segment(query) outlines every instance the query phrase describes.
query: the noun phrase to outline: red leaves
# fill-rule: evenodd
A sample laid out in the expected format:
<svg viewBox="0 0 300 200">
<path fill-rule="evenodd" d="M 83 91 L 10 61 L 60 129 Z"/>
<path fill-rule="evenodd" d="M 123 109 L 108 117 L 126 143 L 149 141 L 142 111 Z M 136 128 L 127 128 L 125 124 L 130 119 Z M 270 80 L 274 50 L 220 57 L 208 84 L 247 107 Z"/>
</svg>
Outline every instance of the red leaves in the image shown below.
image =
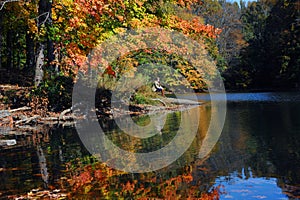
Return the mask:
<svg viewBox="0 0 300 200">
<path fill-rule="evenodd" d="M 111 66 L 108 66 L 104 72 L 103 74 L 107 74 L 111 77 L 117 78 L 116 77 L 116 73 L 112 68 Z"/>
</svg>

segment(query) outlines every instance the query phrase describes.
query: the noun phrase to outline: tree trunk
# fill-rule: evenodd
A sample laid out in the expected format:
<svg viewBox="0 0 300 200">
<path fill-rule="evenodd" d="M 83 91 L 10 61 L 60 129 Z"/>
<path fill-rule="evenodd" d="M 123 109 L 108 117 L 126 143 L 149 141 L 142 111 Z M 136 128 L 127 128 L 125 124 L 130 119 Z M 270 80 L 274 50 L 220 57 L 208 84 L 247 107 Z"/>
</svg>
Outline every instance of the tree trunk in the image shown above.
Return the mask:
<svg viewBox="0 0 300 200">
<path fill-rule="evenodd" d="M 38 49 L 38 53 L 37 58 L 35 72 L 35 85 L 36 87 L 42 82 L 44 73 L 43 69 L 44 61 L 44 46 L 45 45 L 41 44 Z"/>
<path fill-rule="evenodd" d="M 47 61 L 48 65 L 54 60 L 54 53 L 53 42 L 50 40 L 48 34 L 46 40 L 42 41 L 40 41 L 37 45 L 36 59 L 35 68 L 35 86 L 39 85 L 43 79 L 44 71 L 43 72 L 44 61 Z M 39 15 L 37 22 L 38 28 L 40 30 L 42 25 L 46 25 L 45 26 L 47 30 L 52 23 L 51 17 L 51 13 L 52 1 L 48 0 L 40 0 L 39 3 L 38 13 Z M 46 56 L 47 56 L 45 60 L 45 57 L 44 50 L 47 50 Z"/>
</svg>

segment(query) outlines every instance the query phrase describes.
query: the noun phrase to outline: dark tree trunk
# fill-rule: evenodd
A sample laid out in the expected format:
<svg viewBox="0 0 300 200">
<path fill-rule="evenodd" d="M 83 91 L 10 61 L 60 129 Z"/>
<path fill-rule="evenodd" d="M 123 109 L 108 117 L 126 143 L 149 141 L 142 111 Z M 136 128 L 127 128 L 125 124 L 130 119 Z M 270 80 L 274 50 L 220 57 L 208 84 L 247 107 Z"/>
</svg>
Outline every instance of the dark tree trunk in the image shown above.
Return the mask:
<svg viewBox="0 0 300 200">
<path fill-rule="evenodd" d="M 30 72 L 34 71 L 35 61 L 35 55 L 34 40 L 32 34 L 28 33 L 26 33 L 26 67 Z"/>
<path fill-rule="evenodd" d="M 3 16 L 3 12 L 0 12 L 0 70 L 2 67 L 2 55 L 3 49 L 1 48 L 3 48 L 2 44 L 3 28 L 2 30 L 3 25 L 2 27 Z"/>
<path fill-rule="evenodd" d="M 39 3 L 39 16 L 38 25 L 46 24 L 45 25 L 47 30 L 48 29 L 52 26 L 52 14 L 51 16 L 52 1 L 48 0 L 40 0 Z M 54 47 L 53 42 L 49 37 L 49 35 L 48 34 L 46 40 L 44 43 L 45 47 L 46 45 L 47 55 L 46 59 L 48 64 L 49 66 L 54 59 L 55 59 L 54 52 Z"/>
<path fill-rule="evenodd" d="M 55 60 L 54 49 L 53 41 L 48 38 L 47 43 L 47 57 L 48 65 L 53 66 L 52 61 L 53 61 Z"/>
<path fill-rule="evenodd" d="M 12 70 L 13 66 L 13 39 L 12 35 L 13 37 L 13 32 L 12 30 L 8 30 L 6 40 L 7 61 L 6 65 L 7 63 L 7 68 L 10 70 Z"/>
</svg>

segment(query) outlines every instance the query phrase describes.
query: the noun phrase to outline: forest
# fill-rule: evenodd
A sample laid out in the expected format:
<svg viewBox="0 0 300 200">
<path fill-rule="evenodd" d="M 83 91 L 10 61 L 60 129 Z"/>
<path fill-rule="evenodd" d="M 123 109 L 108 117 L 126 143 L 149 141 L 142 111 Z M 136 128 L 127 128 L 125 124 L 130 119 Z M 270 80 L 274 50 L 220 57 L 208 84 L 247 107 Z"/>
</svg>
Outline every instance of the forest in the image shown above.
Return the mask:
<svg viewBox="0 0 300 200">
<path fill-rule="evenodd" d="M 226 90 L 230 91 L 269 90 L 290 90 L 299 89 L 300 78 L 299 55 L 300 42 L 299 27 L 299 14 L 300 2 L 292 0 L 267 0 L 231 2 L 224 0 L 163 0 L 159 1 L 149 0 L 62 0 L 58 1 L 44 0 L 2 0 L 0 5 L 0 58 L 1 84 L 9 84 L 28 87 L 33 87 L 28 95 L 46 99 L 51 110 L 61 110 L 70 106 L 72 87 L 79 72 L 84 74 L 90 71 L 85 64 L 89 52 L 111 36 L 122 32 L 149 27 L 160 27 L 177 31 L 202 44 L 216 64 L 225 83 Z M 117 78 L 128 68 L 134 68 L 155 59 L 162 63 L 167 64 L 180 71 L 190 81 L 191 87 L 197 91 L 202 91 L 206 88 L 203 81 L 191 66 L 173 53 L 170 59 L 169 53 L 151 49 L 145 49 L 140 51 L 131 53 L 108 66 L 104 71 L 111 78 Z"/>
<path fill-rule="evenodd" d="M 18 199 L 88 199 L 92 198 L 107 199 L 189 199 L 215 200 L 226 194 L 224 183 L 228 181 L 227 189 L 237 184 L 239 188 L 230 190 L 257 198 L 268 198 L 257 192 L 280 195 L 296 199 L 300 198 L 299 156 L 300 66 L 300 0 L 242 0 L 238 1 L 220 0 L 0 0 L 0 195 Z M 139 153 L 154 152 L 170 143 L 176 135 L 195 131 L 196 137 L 184 136 L 175 146 L 175 151 L 185 145 L 187 139 L 191 140 L 190 147 L 169 166 L 151 171 L 152 163 L 165 164 L 166 159 L 159 157 L 155 162 L 145 164 L 149 169 L 143 173 L 133 173 L 109 166 L 121 162 L 111 156 L 107 149 L 98 155 L 88 151 L 81 137 L 85 136 L 97 147 L 108 148 L 87 131 L 80 134 L 77 122 L 98 121 L 106 136 L 125 151 Z M 166 88 L 166 98 L 153 91 L 151 85 L 144 85 L 137 89 L 131 97 L 131 102 L 117 102 L 119 107 L 112 107 L 112 93 L 118 80 L 127 76 L 131 77 L 129 85 L 137 85 L 145 79 L 164 77 L 163 83 Z M 227 93 L 226 106 L 216 108 L 205 99 L 201 101 L 198 97 L 209 96 L 208 81 L 215 76 L 214 66 L 219 72 Z M 118 120 L 129 126 L 127 114 L 138 125 L 142 126 L 156 120 L 155 134 L 148 138 L 139 138 L 132 134 L 135 127 L 128 126 L 128 133 L 119 127 Z M 168 102 L 174 100 L 172 92 L 179 85 L 183 96 L 195 93 L 197 100 L 185 99 L 191 107 L 181 107 Z M 218 127 L 222 133 L 216 139 L 215 131 L 211 131 L 216 143 L 204 158 L 199 158 L 200 149 L 209 141 L 209 127 Z M 196 66 L 182 55 L 192 50 L 205 53 L 204 61 L 199 59 Z M 74 89 L 79 80 L 83 80 L 82 89 L 76 98 L 83 101 L 74 105 Z M 219 120 L 221 113 L 227 121 L 215 124 L 211 122 L 216 112 Z M 128 85 L 120 86 L 118 96 L 126 96 Z M 116 35 L 126 38 L 126 45 L 114 40 Z M 85 95 L 94 88 L 96 82 L 95 98 Z M 121 155 L 131 160 L 135 166 L 137 157 Z M 130 112 L 122 115 L 122 109 L 126 105 Z M 81 108 L 82 112 L 78 117 L 74 113 Z M 121 55 L 111 61 L 110 55 Z M 100 154 L 104 160 L 96 160 Z M 158 66 L 168 66 L 167 70 Z M 257 191 L 253 196 L 250 190 Z M 115 54 L 119 51 L 128 53 Z M 105 60 L 101 56 L 110 58 Z"/>
</svg>

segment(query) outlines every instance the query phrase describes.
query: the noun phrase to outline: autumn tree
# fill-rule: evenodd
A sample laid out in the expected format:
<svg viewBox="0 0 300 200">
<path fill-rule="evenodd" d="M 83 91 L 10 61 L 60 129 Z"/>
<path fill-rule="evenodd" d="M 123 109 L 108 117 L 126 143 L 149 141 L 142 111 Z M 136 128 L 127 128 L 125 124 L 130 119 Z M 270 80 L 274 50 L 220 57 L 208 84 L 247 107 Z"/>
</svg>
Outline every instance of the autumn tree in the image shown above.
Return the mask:
<svg viewBox="0 0 300 200">
<path fill-rule="evenodd" d="M 160 1 L 144 0 L 140 1 L 132 0 L 124 0 L 120 1 L 108 0 L 95 1 L 85 0 L 77 0 L 71 1 L 67 0 L 57 1 L 44 0 L 34 1 L 10 1 L 1 7 L 1 35 L 3 44 L 1 50 L 1 63 L 6 69 L 8 75 L 12 76 L 12 70 L 16 68 L 15 73 L 22 77 L 26 72 L 37 79 L 30 83 L 40 87 L 35 88 L 36 94 L 40 94 L 46 96 L 56 105 L 63 105 L 67 102 L 70 102 L 70 95 L 73 81 L 79 70 L 83 73 L 92 73 L 92 67 L 85 64 L 87 60 L 87 55 L 96 47 L 104 41 L 114 35 L 129 30 L 134 30 L 149 27 L 160 27 L 177 31 L 187 36 L 203 45 L 213 59 L 217 61 L 220 57 L 216 43 L 216 39 L 221 31 L 213 26 L 208 24 L 204 24 L 203 18 L 195 15 L 192 10 L 195 5 L 201 5 L 203 2 L 196 0 L 176 0 Z M 182 70 L 186 77 L 195 78 L 193 86 L 198 78 L 201 83 L 201 78 L 191 70 Z M 114 74 L 119 66 L 111 66 L 111 68 L 105 70 L 111 74 Z M 11 83 L 18 83 L 18 78 L 10 78 Z M 161 56 L 165 57 L 170 56 L 162 52 Z M 3 77 L 1 81 L 9 81 L 7 78 Z M 66 100 L 60 101 L 65 96 L 69 97 Z M 57 108 L 52 107 L 52 109 L 62 109 L 64 106 Z M 24 82 L 24 79 L 20 79 L 19 82 Z"/>
<path fill-rule="evenodd" d="M 99 1 L 95 2 L 85 1 L 74 1 L 71 5 L 67 2 L 61 2 L 54 7 L 54 24 L 53 33 L 60 36 L 56 38 L 56 43 L 59 44 L 66 53 L 63 57 L 61 61 L 62 70 L 66 72 L 70 69 L 76 74 L 78 69 L 85 73 L 91 73 L 90 65 L 84 65 L 86 61 L 86 55 L 95 47 L 106 39 L 115 34 L 123 32 L 127 30 L 148 27 L 163 27 L 181 32 L 200 42 L 207 47 L 212 56 L 217 57 L 218 52 L 214 43 L 215 39 L 219 33 L 219 30 L 210 25 L 204 25 L 201 18 L 192 14 L 190 10 L 191 5 L 198 1 L 172 1 L 162 2 L 142 1 L 131 1 Z M 70 17 L 63 20 L 59 18 L 66 16 Z M 114 69 L 115 71 L 118 66 L 115 66 Z M 206 42 L 202 43 L 204 39 Z"/>
</svg>

